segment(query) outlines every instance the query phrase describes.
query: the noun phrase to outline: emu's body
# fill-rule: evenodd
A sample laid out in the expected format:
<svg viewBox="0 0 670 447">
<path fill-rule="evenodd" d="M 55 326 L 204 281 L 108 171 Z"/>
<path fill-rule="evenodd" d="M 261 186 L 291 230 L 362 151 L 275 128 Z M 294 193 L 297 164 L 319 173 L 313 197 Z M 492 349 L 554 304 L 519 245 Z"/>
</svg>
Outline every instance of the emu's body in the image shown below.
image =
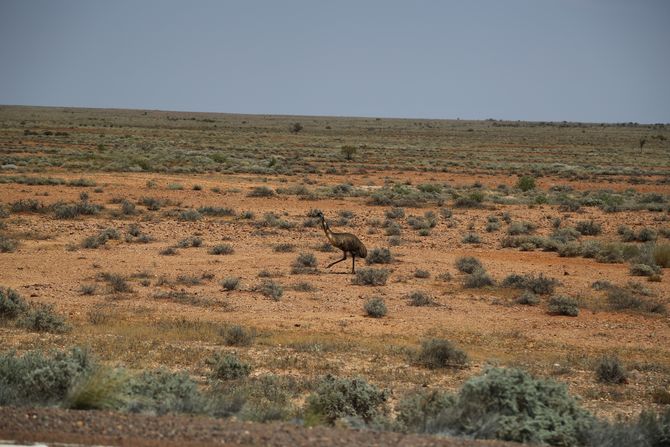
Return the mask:
<svg viewBox="0 0 670 447">
<path fill-rule="evenodd" d="M 333 246 L 343 251 L 343 258 L 333 262 L 326 267 L 328 268 L 347 259 L 347 252 L 352 256 L 352 273 L 355 273 L 355 261 L 356 257 L 363 258 L 367 257 L 367 250 L 364 244 L 354 235 L 350 233 L 336 233 L 331 231 L 322 212 L 318 214 L 321 219 L 321 224 L 327 238 Z"/>
</svg>

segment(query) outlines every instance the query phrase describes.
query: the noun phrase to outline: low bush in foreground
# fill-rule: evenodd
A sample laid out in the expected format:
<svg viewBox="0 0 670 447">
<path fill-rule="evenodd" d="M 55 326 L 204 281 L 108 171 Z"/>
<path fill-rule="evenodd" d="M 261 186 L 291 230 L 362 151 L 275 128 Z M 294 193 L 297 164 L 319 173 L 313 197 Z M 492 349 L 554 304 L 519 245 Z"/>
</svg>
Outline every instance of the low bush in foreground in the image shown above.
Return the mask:
<svg viewBox="0 0 670 447">
<path fill-rule="evenodd" d="M 292 274 L 310 274 L 317 273 L 317 259 L 313 253 L 301 253 L 295 260 L 292 266 Z"/>
<path fill-rule="evenodd" d="M 205 400 L 200 392 L 196 383 L 187 373 L 179 372 L 172 372 L 161 368 L 156 370 L 145 371 L 132 379 L 129 385 L 126 409 L 132 412 L 147 412 L 156 414 L 177 413 L 202 413 L 205 408 Z"/>
<path fill-rule="evenodd" d="M 385 303 L 383 299 L 379 297 L 374 297 L 365 302 L 364 309 L 367 315 L 374 318 L 381 318 L 387 314 L 387 308 Z"/>
<path fill-rule="evenodd" d="M 450 341 L 443 339 L 430 339 L 422 342 L 421 348 L 416 354 L 414 360 L 419 364 L 430 369 L 451 368 L 464 368 L 468 361 L 467 354 L 463 351 L 455 347 Z"/>
<path fill-rule="evenodd" d="M 241 362 L 237 356 L 233 354 L 228 354 L 222 355 L 218 353 L 215 356 L 207 360 L 207 364 L 210 366 L 211 370 L 210 378 L 213 380 L 231 380 L 240 379 L 248 376 L 251 371 L 251 366 L 245 363 Z"/>
<path fill-rule="evenodd" d="M 565 386 L 549 380 L 535 379 L 526 372 L 516 369 L 490 368 L 483 375 L 471 378 L 462 386 L 456 398 L 454 405 L 441 412 L 433 425 L 434 432 L 446 432 L 475 437 L 536 444 L 545 444 L 557 446 L 579 445 L 585 443 L 594 420 L 590 414 L 579 406 L 576 400 L 569 395 Z"/>
<path fill-rule="evenodd" d="M 28 310 L 23 314 L 19 321 L 19 326 L 31 331 L 38 332 L 64 333 L 69 331 L 71 329 L 63 317 L 55 313 L 52 305 L 46 304 L 39 304 Z"/>
<path fill-rule="evenodd" d="M 25 301 L 17 292 L 10 288 L 0 287 L 0 320 L 5 319 L 14 319 L 24 312 L 25 312 L 28 307 Z"/>
<path fill-rule="evenodd" d="M 311 425 L 321 423 L 334 424 L 338 419 L 347 418 L 357 418 L 369 424 L 376 418 L 381 417 L 387 413 L 386 402 L 390 394 L 387 390 L 382 390 L 360 378 L 348 379 L 327 375 L 320 383 L 313 394 L 308 397 L 306 404 L 306 422 Z"/>
<path fill-rule="evenodd" d="M 600 382 L 612 384 L 621 384 L 627 382 L 627 374 L 624 367 L 617 356 L 605 356 L 599 360 L 595 370 L 597 379 Z"/>
<path fill-rule="evenodd" d="M 352 283 L 358 285 L 365 285 L 380 286 L 385 285 L 388 278 L 390 272 L 385 269 L 361 268 L 356 272 L 356 276 L 352 279 Z"/>
<path fill-rule="evenodd" d="M 481 263 L 477 258 L 470 256 L 462 257 L 457 259 L 455 265 L 458 270 L 463 273 L 470 274 L 474 272 L 474 271 L 483 267 Z"/>
<path fill-rule="evenodd" d="M 548 310 L 550 314 L 567 316 L 571 316 L 573 317 L 578 316 L 579 312 L 578 302 L 573 298 L 568 296 L 562 295 L 555 295 L 550 298 L 549 303 Z"/>
<path fill-rule="evenodd" d="M 408 296 L 409 300 L 409 304 L 413 306 L 431 306 L 436 304 L 432 296 L 422 291 L 413 291 Z"/>
<path fill-rule="evenodd" d="M 0 354 L 0 405 L 42 405 L 59 403 L 65 399 L 71 389 L 80 378 L 93 369 L 94 364 L 87 351 L 75 348 L 70 351 L 53 351 L 46 353 L 39 351 L 31 351 L 19 356 L 12 352 Z"/>
<path fill-rule="evenodd" d="M 482 268 L 475 270 L 464 278 L 463 285 L 466 288 L 478 288 L 495 285 L 495 282 L 491 276 Z"/>
<path fill-rule="evenodd" d="M 369 253 L 366 259 L 367 264 L 388 264 L 393 261 L 393 257 L 390 250 L 387 248 L 373 248 Z"/>
<path fill-rule="evenodd" d="M 226 255 L 234 253 L 234 250 L 232 246 L 228 244 L 220 244 L 212 247 L 208 250 L 208 253 L 212 255 Z"/>
</svg>

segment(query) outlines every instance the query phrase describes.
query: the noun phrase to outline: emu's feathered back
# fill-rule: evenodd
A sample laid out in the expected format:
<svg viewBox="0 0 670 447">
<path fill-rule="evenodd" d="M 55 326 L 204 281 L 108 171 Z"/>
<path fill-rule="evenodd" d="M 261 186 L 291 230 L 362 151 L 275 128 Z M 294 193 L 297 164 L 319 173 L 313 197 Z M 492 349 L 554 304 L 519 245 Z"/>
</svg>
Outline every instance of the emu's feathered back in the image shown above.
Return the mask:
<svg viewBox="0 0 670 447">
<path fill-rule="evenodd" d="M 355 257 L 364 258 L 367 256 L 367 250 L 365 246 L 358 237 L 350 233 L 336 233 L 331 231 L 324 217 L 323 213 L 319 212 L 318 216 L 320 217 L 322 227 L 330 243 L 335 247 L 343 251 L 343 258 L 328 265 L 328 268 L 337 263 L 345 260 L 348 252 L 352 257 L 352 273 L 355 273 Z"/>
</svg>

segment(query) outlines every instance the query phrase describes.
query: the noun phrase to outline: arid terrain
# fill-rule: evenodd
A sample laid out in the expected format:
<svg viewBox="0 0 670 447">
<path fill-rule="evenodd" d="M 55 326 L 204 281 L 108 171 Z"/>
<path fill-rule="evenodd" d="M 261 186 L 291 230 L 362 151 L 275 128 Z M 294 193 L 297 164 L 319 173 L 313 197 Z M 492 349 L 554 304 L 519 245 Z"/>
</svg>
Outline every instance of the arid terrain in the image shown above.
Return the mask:
<svg viewBox="0 0 670 447">
<path fill-rule="evenodd" d="M 209 387 L 212 356 L 232 353 L 251 368 L 247 381 L 269 375 L 295 381 L 287 405 L 299 413 L 315 382 L 323 376 L 358 377 L 389 391 L 390 412 L 405 393 L 421 387 L 456 392 L 465 381 L 492 366 L 515 367 L 565 384 L 581 405 L 599 418 L 635 417 L 643 410 L 663 411 L 670 402 L 670 289 L 667 269 L 670 255 L 670 130 L 665 125 L 544 123 L 253 116 L 167 112 L 10 107 L 1 106 L 0 113 L 0 286 L 13 289 L 31 305 L 47 304 L 66 321 L 67 331 L 42 331 L 13 320 L 0 320 L 0 343 L 2 352 L 84 348 L 103 365 L 133 372 L 162 368 L 187 373 L 201 388 Z M 368 261 L 356 259 L 357 276 L 351 274 L 351 259 L 325 268 L 343 255 L 338 249 L 331 251 L 314 210 L 322 210 L 333 231 L 355 233 L 368 248 Z M 460 367 L 432 368 L 417 361 L 416 354 L 427 339 L 446 339 L 468 356 Z M 596 371 L 603 358 L 616 358 L 626 372 L 625 384 L 600 381 Z M 378 319 L 371 316 L 364 306 L 372 298 L 382 298 L 388 312 Z M 477 257 L 484 269 L 466 274 L 456 265 L 461 257 Z M 572 317 L 554 306 L 557 296 L 572 302 L 579 314 Z M 233 326 L 251 339 L 237 344 L 228 335 Z M 367 275 L 385 279 L 370 286 Z M 533 297 L 523 301 L 524 288 Z"/>
</svg>

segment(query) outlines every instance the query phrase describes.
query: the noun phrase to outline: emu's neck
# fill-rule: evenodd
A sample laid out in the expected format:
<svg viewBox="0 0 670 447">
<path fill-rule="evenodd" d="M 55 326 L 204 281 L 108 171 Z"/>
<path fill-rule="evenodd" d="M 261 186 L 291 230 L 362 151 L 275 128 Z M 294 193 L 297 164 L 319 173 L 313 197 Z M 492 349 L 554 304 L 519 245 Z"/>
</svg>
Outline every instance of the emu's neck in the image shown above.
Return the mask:
<svg viewBox="0 0 670 447">
<path fill-rule="evenodd" d="M 335 243 L 334 242 L 333 232 L 330 229 L 325 219 L 322 215 L 321 220 L 322 227 L 326 236 L 331 243 Z"/>
</svg>

